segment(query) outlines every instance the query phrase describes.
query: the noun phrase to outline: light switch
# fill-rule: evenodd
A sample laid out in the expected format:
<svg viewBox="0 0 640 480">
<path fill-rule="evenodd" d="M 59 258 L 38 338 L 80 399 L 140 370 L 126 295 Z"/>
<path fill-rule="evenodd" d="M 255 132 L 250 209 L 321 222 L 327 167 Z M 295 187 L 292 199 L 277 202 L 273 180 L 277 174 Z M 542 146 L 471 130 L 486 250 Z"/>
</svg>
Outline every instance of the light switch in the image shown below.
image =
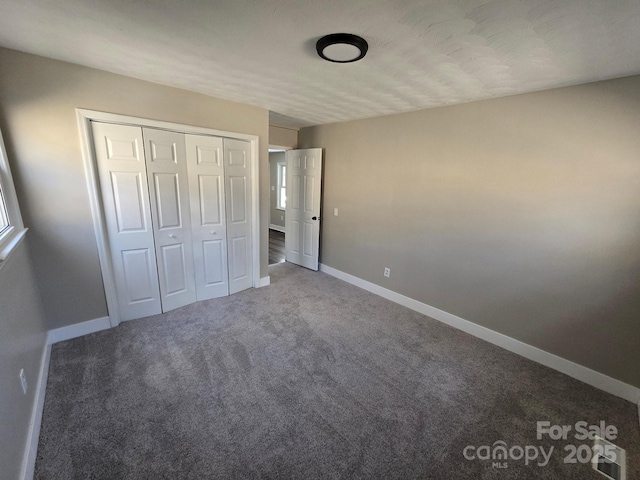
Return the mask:
<svg viewBox="0 0 640 480">
<path fill-rule="evenodd" d="M 333 210 L 333 214 L 334 216 L 338 216 L 338 208 L 334 208 Z"/>
</svg>

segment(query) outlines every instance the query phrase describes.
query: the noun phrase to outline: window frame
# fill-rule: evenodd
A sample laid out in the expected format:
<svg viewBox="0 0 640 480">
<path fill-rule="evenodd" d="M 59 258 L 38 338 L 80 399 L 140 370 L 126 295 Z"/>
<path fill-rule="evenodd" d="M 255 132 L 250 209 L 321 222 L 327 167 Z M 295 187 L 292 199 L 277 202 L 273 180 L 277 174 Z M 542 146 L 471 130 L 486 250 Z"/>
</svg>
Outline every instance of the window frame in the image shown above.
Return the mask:
<svg viewBox="0 0 640 480">
<path fill-rule="evenodd" d="M 1 130 L 0 132 L 0 216 L 8 222 L 0 231 L 0 268 L 4 265 L 6 260 L 15 249 L 22 239 L 26 231 L 23 222 L 20 210 L 6 150 Z"/>
<path fill-rule="evenodd" d="M 277 191 L 277 196 L 276 209 L 281 210 L 286 210 L 286 161 L 277 161 L 277 183 L 276 187 Z M 283 197 L 282 192 L 283 188 L 285 190 L 284 199 L 284 206 L 283 203 Z"/>
<path fill-rule="evenodd" d="M 11 227 L 11 224 L 8 217 L 8 213 L 6 207 L 6 199 L 5 201 L 2 185 L 0 181 L 0 239 L 5 231 Z"/>
</svg>

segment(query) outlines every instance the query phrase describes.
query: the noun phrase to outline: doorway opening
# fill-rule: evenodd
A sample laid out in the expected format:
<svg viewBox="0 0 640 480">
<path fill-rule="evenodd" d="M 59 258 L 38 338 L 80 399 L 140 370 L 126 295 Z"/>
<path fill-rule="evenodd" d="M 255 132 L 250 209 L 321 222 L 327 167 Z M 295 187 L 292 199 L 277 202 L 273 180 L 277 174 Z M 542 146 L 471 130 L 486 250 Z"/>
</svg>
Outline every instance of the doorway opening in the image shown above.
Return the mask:
<svg viewBox="0 0 640 480">
<path fill-rule="evenodd" d="M 285 261 L 285 224 L 286 219 L 285 215 L 286 203 L 286 168 L 285 153 L 288 148 L 278 147 L 269 147 L 270 196 L 269 243 L 269 265 L 281 263 Z"/>
<path fill-rule="evenodd" d="M 269 229 L 269 265 L 272 265 L 280 263 L 285 262 L 285 233 L 283 232 L 272 229 Z"/>
<path fill-rule="evenodd" d="M 319 258 L 323 153 L 322 148 L 295 149 L 284 149 L 280 147 L 271 147 L 269 151 L 270 173 L 270 230 L 284 233 L 284 261 L 275 249 L 270 256 L 275 264 L 277 260 L 289 262 L 317 271 L 319 267 Z M 274 240 L 278 234 L 273 233 Z"/>
</svg>

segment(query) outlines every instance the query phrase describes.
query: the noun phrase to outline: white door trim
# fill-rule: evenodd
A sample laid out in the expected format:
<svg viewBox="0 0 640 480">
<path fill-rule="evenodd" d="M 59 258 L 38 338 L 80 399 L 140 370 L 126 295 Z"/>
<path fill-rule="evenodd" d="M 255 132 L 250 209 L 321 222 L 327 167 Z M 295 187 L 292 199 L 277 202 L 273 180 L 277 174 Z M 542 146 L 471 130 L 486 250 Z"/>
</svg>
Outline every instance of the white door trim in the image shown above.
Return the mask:
<svg viewBox="0 0 640 480">
<path fill-rule="evenodd" d="M 92 216 L 109 316 L 109 320 L 112 327 L 117 326 L 121 321 L 119 313 L 115 285 L 115 281 L 107 240 L 107 232 L 102 210 L 101 199 L 98 181 L 96 157 L 94 153 L 91 129 L 91 121 L 95 121 L 161 129 L 189 134 L 209 135 L 248 141 L 251 146 L 251 173 L 253 181 L 251 186 L 252 216 L 252 250 L 253 272 L 253 288 L 261 287 L 260 268 L 259 188 L 259 136 L 251 135 L 161 121 L 77 108 L 76 113 L 86 180 Z"/>
</svg>

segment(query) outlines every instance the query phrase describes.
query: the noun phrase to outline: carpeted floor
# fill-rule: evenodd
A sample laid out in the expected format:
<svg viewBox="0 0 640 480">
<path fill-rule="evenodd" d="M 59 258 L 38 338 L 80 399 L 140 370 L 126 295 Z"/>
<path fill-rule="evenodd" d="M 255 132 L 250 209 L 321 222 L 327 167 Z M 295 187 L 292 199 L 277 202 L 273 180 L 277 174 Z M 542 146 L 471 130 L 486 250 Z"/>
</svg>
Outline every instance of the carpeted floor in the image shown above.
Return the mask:
<svg viewBox="0 0 640 480">
<path fill-rule="evenodd" d="M 594 425 L 603 420 L 619 429 L 617 444 L 628 450 L 628 479 L 640 478 L 640 433 L 636 406 L 324 274 L 285 264 L 271 267 L 271 286 L 196 304 L 161 315 L 125 323 L 117 328 L 58 344 L 53 347 L 36 469 L 36 479 L 257 479 L 375 478 L 386 479 L 605 479 L 587 464 L 565 464 L 566 444 L 582 445 L 570 433 L 568 442 L 536 439 L 536 421 L 568 426 L 582 420 Z M 506 445 L 516 456 L 493 465 L 492 460 L 464 459 L 465 447 Z M 548 465 L 540 466 L 542 455 L 527 465 L 516 447 L 553 449 Z"/>
</svg>

